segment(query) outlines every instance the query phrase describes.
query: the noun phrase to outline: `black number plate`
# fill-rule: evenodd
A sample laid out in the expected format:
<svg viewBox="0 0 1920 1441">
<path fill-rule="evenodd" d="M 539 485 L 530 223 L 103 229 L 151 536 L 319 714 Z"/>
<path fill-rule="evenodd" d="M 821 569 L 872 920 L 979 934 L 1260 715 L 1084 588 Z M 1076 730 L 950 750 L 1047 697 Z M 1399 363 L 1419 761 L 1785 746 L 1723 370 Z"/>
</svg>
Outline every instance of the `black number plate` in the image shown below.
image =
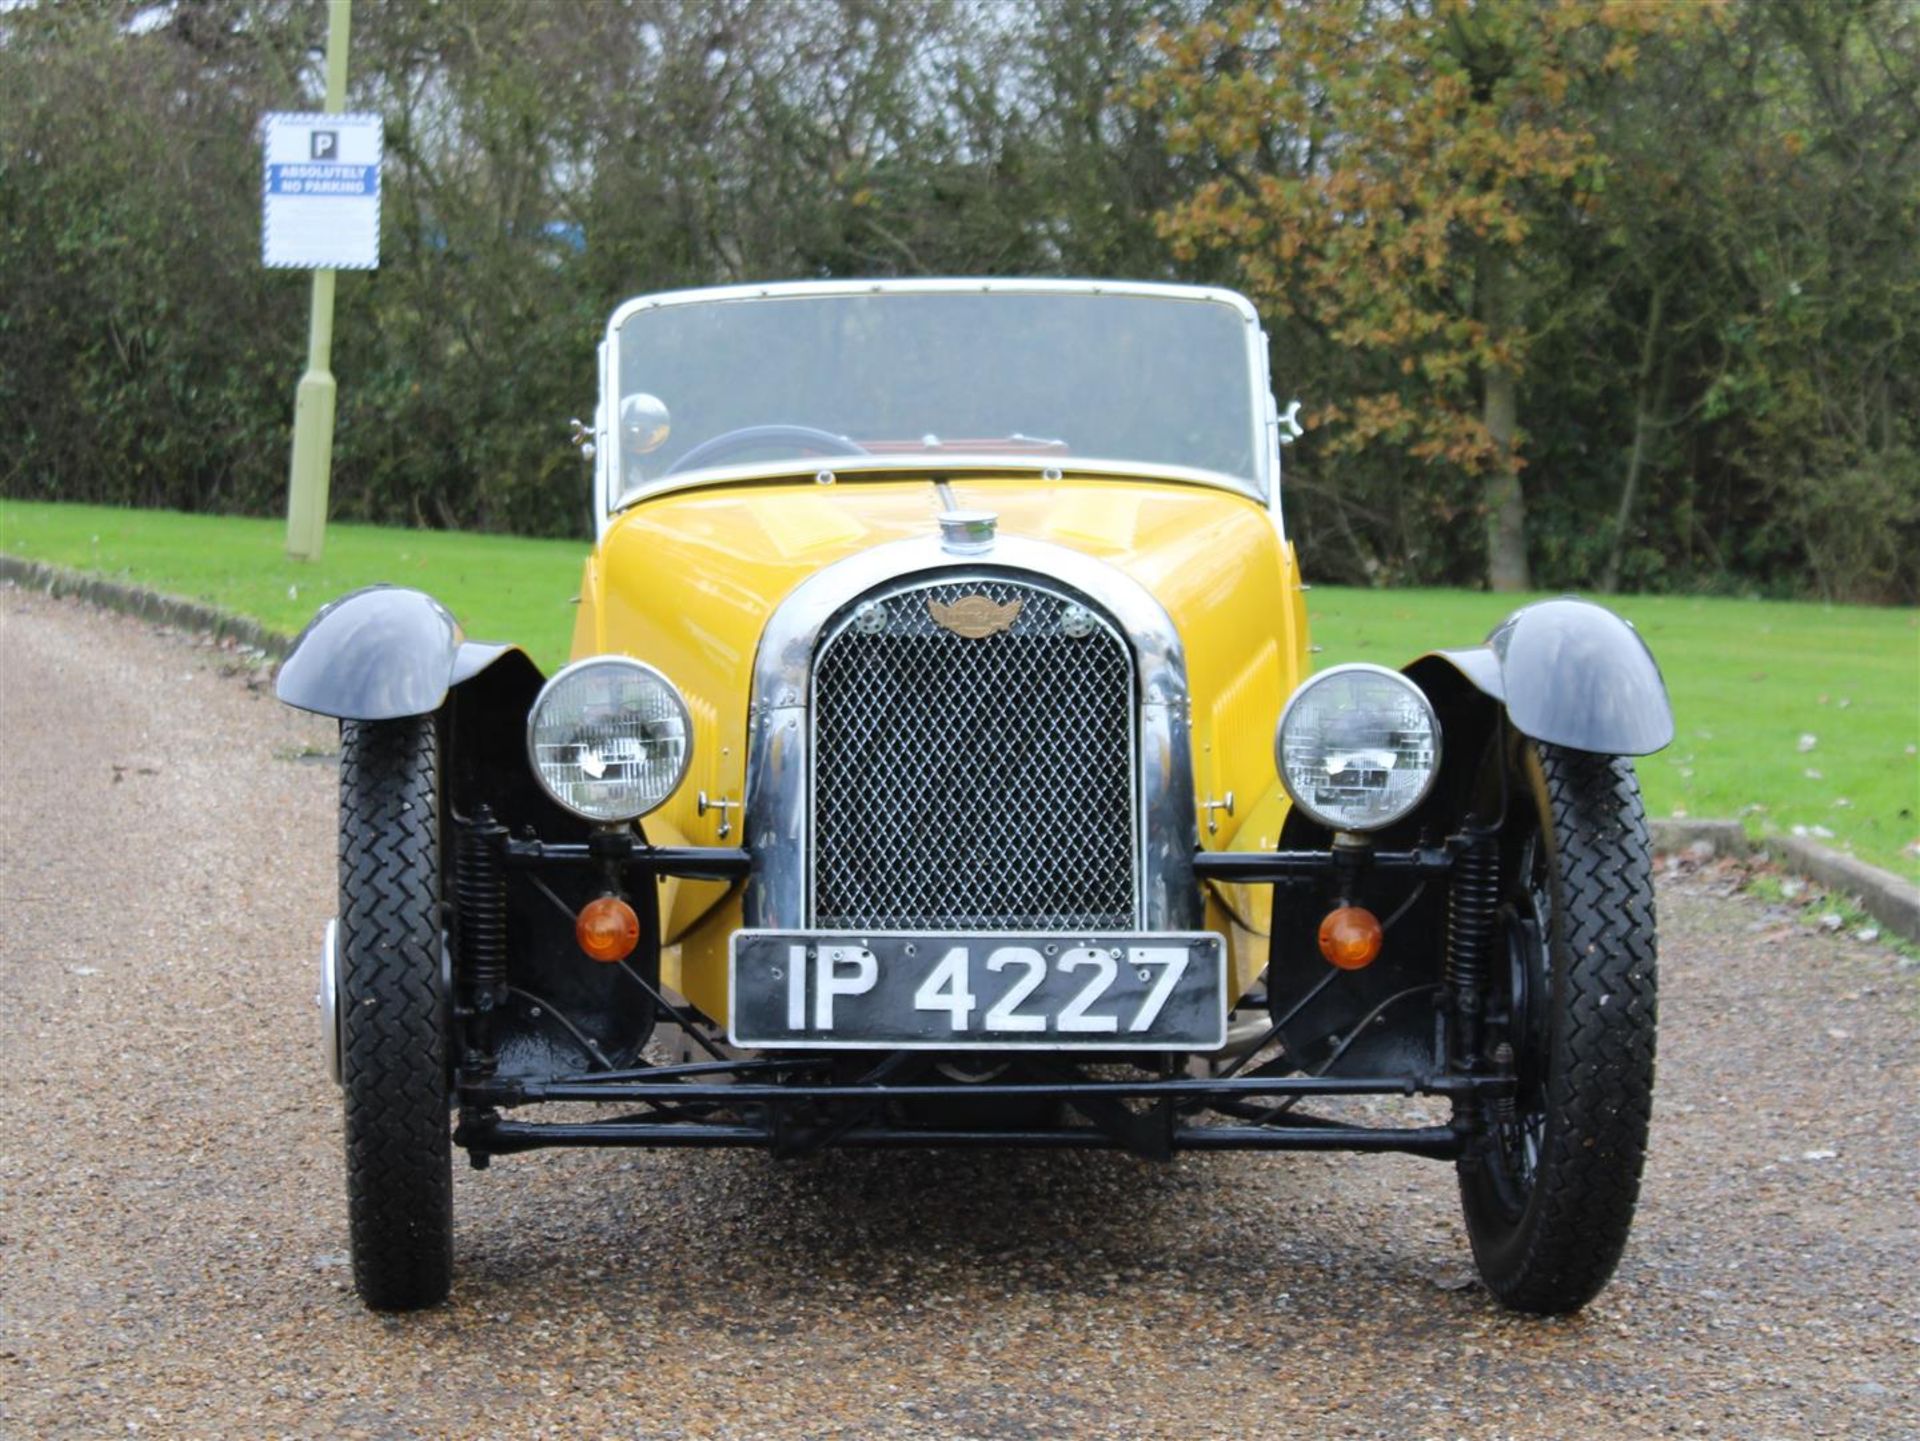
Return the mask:
<svg viewBox="0 0 1920 1441">
<path fill-rule="evenodd" d="M 1213 1050 L 1224 1044 L 1228 1006 L 1224 940 L 1214 933 L 1139 933 L 1099 936 L 740 931 L 732 940 L 732 1043 L 752 1048 Z"/>
</svg>

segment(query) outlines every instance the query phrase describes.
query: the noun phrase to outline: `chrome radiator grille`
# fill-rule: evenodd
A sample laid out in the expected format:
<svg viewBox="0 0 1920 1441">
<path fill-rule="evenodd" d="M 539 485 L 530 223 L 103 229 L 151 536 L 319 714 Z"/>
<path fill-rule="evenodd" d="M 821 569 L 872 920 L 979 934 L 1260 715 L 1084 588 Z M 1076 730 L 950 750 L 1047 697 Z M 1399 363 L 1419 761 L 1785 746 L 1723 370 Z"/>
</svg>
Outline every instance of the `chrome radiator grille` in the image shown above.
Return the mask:
<svg viewBox="0 0 1920 1441">
<path fill-rule="evenodd" d="M 1131 928 L 1139 924 L 1135 790 L 1133 664 L 1130 646 L 1103 616 L 1067 595 L 1018 580 L 984 578 L 890 590 L 853 607 L 821 641 L 814 668 L 811 889 L 813 924 L 822 928 L 1082 930 Z M 936 622 L 936 611 L 966 628 L 967 617 L 1009 625 L 972 639 Z"/>
</svg>

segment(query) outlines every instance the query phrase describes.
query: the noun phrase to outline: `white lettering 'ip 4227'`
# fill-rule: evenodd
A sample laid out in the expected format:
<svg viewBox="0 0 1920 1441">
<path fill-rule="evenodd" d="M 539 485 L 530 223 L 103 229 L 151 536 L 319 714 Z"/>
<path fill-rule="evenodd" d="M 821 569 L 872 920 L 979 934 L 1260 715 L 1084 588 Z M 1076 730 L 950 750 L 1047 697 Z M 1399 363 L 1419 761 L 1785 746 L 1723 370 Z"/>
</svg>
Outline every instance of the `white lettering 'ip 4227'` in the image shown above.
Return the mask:
<svg viewBox="0 0 1920 1441">
<path fill-rule="evenodd" d="M 808 1028 L 808 992 L 812 990 L 812 1030 L 829 1033 L 835 1028 L 836 1000 L 872 992 L 879 976 L 874 954 L 860 946 L 791 945 L 786 973 L 788 1025 L 796 1031 Z M 1120 948 L 1079 947 L 1063 949 L 1051 964 L 1063 976 L 1086 970 L 1092 973 L 1052 1019 L 1054 1030 L 1070 1034 L 1122 1034 L 1121 1017 L 1090 1010 L 1112 987 L 1123 959 Z M 987 973 L 1019 972 L 1010 988 L 986 1012 L 979 1029 L 988 1033 L 1035 1034 L 1048 1030 L 1048 1016 L 1021 1008 L 1046 977 L 1050 961 L 1032 946 L 1007 945 L 994 948 L 983 961 Z M 951 945 L 934 965 L 913 995 L 915 1010 L 946 1014 L 952 1033 L 967 1033 L 980 1003 L 972 984 L 972 958 L 968 946 Z M 1148 1032 L 1190 963 L 1186 947 L 1135 945 L 1125 948 L 1124 962 L 1153 985 L 1124 1029 L 1128 1035 Z M 810 960 L 813 985 L 807 984 Z"/>
</svg>

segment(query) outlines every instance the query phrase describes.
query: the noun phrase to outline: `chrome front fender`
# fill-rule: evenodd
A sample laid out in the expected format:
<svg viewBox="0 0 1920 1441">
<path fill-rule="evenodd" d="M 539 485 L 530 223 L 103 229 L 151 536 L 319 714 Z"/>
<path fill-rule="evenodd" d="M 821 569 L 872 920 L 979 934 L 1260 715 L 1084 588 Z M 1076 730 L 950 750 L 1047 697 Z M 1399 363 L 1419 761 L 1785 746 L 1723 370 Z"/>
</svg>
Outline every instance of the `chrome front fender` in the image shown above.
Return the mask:
<svg viewBox="0 0 1920 1441">
<path fill-rule="evenodd" d="M 1532 739 L 1587 752 L 1616 755 L 1648 755 L 1671 744 L 1675 731 L 1671 706 L 1660 670 L 1644 640 L 1628 622 L 1601 605 L 1570 597 L 1534 603 L 1512 613 L 1491 632 L 1484 646 L 1471 650 L 1434 652 L 1407 667 L 1407 673 L 1419 682 L 1423 670 L 1438 663 L 1450 666 L 1481 692 L 1504 705 L 1513 727 Z"/>
<path fill-rule="evenodd" d="M 520 654 L 517 647 L 469 642 L 448 610 L 428 594 L 407 588 L 381 585 L 350 592 L 323 606 L 295 641 L 275 680 L 278 699 L 293 707 L 341 719 L 380 720 L 432 713 L 439 708 L 449 691 L 509 655 Z"/>
</svg>

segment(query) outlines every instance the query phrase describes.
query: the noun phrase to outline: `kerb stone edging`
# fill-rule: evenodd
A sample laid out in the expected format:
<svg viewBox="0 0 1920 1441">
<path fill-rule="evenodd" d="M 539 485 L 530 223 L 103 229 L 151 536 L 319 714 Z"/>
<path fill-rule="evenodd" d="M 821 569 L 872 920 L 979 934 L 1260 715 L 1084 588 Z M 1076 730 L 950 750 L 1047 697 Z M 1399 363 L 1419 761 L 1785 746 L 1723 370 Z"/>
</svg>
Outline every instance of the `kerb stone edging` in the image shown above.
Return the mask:
<svg viewBox="0 0 1920 1441">
<path fill-rule="evenodd" d="M 183 629 L 207 633 L 218 639 L 230 638 L 280 660 L 291 648 L 291 638 L 269 629 L 252 620 L 227 613 L 209 605 L 67 569 L 0 553 L 0 578 L 56 597 L 75 596 L 106 608 Z"/>
<path fill-rule="evenodd" d="M 1802 836 L 1772 836 L 1756 842 L 1749 838 L 1740 822 L 1720 820 L 1656 819 L 1649 821 L 1655 849 L 1663 853 L 1684 851 L 1705 844 L 1716 854 L 1742 856 L 1763 850 L 1793 871 L 1815 881 L 1826 889 L 1857 897 L 1863 909 L 1883 926 L 1909 941 L 1920 944 L 1920 889 L 1898 876 Z"/>
<path fill-rule="evenodd" d="M 1773 837 L 1755 845 L 1738 821 L 1675 819 L 1652 819 L 1649 824 L 1654 846 L 1660 852 L 1684 851 L 1703 843 L 1716 854 L 1744 856 L 1759 848 L 1777 855 L 1787 867 L 1831 889 L 1858 897 L 1864 909 L 1880 923 L 1909 941 L 1920 943 L 1920 890 L 1897 876 L 1803 837 Z M 56 596 L 75 596 L 104 607 L 161 623 L 235 640 L 280 660 L 289 652 L 291 638 L 211 606 L 98 577 L 0 553 L 0 578 Z"/>
<path fill-rule="evenodd" d="M 1803 837 L 1789 836 L 1767 840 L 1768 849 L 1778 849 L 1786 866 L 1833 890 L 1859 897 L 1863 909 L 1888 928 L 1909 941 L 1920 944 L 1920 889 L 1899 877 Z"/>
</svg>

